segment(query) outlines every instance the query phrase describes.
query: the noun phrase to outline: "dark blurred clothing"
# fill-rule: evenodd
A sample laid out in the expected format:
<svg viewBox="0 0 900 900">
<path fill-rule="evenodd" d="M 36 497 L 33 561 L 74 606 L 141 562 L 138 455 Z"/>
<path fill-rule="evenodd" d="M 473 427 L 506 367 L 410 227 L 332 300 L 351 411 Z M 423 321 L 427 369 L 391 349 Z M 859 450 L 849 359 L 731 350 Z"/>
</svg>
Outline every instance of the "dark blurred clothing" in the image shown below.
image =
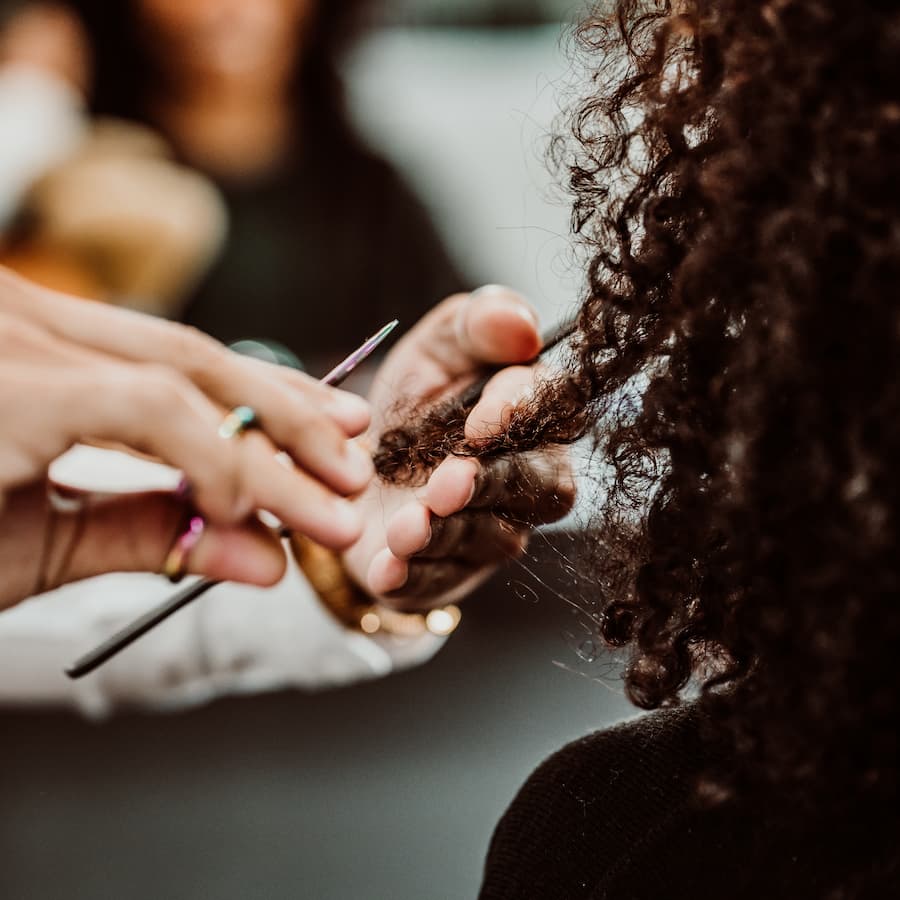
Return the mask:
<svg viewBox="0 0 900 900">
<path fill-rule="evenodd" d="M 223 253 L 186 308 L 185 320 L 226 342 L 247 338 L 273 339 L 288 347 L 313 368 L 326 365 L 349 352 L 385 322 L 396 317 L 407 328 L 442 297 L 468 287 L 451 262 L 424 208 L 389 164 L 361 150 L 335 161 L 320 153 L 305 155 L 269 179 L 242 185 L 219 184 L 229 211 L 229 232 Z"/>
<path fill-rule="evenodd" d="M 876 796 L 852 803 L 836 790 L 829 796 L 815 798 L 813 810 L 801 806 L 774 787 L 712 806 L 703 806 L 697 796 L 697 785 L 707 771 L 729 766 L 728 752 L 706 737 L 699 708 L 691 705 L 657 712 L 574 742 L 554 755 L 533 773 L 497 827 L 489 852 L 480 900 L 694 900 L 711 897 L 744 900 L 773 897 L 807 900 L 844 897 L 877 898 L 900 896 L 900 870 L 897 851 L 900 823 L 894 797 Z"/>
</svg>

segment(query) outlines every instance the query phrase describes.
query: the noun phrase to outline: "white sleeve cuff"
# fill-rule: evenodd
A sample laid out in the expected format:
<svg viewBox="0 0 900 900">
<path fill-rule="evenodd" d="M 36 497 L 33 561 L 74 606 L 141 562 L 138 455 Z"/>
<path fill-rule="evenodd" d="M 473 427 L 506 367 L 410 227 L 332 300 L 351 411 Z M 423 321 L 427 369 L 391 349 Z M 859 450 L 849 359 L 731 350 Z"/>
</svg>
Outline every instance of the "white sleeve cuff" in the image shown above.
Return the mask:
<svg viewBox="0 0 900 900">
<path fill-rule="evenodd" d="M 174 708 L 205 702 L 221 695 L 287 688 L 315 690 L 382 676 L 428 661 L 446 640 L 430 633 L 415 637 L 369 636 L 346 629 L 325 610 L 306 579 L 293 563 L 281 583 L 269 590 L 234 584 L 221 584 L 178 613 L 90 675 L 73 682 L 62 673 L 65 666 L 171 592 L 172 586 L 158 575 L 116 574 L 86 580 L 32 599 L 0 615 L 0 703 L 74 705 L 90 716 L 101 716 L 120 706 Z"/>
</svg>

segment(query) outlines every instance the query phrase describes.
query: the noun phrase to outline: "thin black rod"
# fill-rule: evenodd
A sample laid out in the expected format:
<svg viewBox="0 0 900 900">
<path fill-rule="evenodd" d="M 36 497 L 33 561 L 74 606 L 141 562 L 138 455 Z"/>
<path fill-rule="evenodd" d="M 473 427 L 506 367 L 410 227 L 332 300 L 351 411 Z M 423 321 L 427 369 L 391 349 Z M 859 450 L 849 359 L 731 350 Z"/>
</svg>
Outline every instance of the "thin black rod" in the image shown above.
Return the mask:
<svg viewBox="0 0 900 900">
<path fill-rule="evenodd" d="M 157 606 L 124 627 L 98 646 L 81 657 L 65 669 L 65 674 L 74 680 L 88 674 L 117 654 L 176 612 L 221 582 L 208 579 L 201 579 L 183 588 Z"/>
</svg>

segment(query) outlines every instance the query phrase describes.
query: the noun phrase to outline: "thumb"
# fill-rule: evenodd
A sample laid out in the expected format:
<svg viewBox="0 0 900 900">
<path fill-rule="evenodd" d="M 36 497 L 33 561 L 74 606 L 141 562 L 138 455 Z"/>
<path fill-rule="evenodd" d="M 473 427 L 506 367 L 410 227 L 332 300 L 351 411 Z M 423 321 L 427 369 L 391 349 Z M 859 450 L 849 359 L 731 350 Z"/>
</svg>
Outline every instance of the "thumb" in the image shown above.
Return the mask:
<svg viewBox="0 0 900 900">
<path fill-rule="evenodd" d="M 536 313 L 523 297 L 509 288 L 491 285 L 479 289 L 472 293 L 451 296 L 432 309 L 408 332 L 388 355 L 375 380 L 371 396 L 377 427 L 383 426 L 383 419 L 396 404 L 398 397 L 419 399 L 437 397 L 459 379 L 468 379 L 485 367 L 531 361 L 540 352 L 541 344 Z"/>
<path fill-rule="evenodd" d="M 496 285 L 488 285 L 475 291 L 460 305 L 456 315 L 455 332 L 459 350 L 464 359 L 464 371 L 483 364 L 495 365 L 528 362 L 540 352 L 541 344 L 537 314 L 531 305 L 518 293 L 507 287 Z"/>
<path fill-rule="evenodd" d="M 59 584 L 113 571 L 160 572 L 170 551 L 187 527 L 188 511 L 182 501 L 168 493 L 151 493 L 122 495 L 88 505 L 82 514 L 67 515 L 59 517 L 54 540 L 55 547 L 48 560 L 60 569 L 47 574 Z M 207 525 L 185 559 L 188 572 L 214 579 L 266 585 L 278 582 L 285 572 L 286 558 L 279 538 L 254 517 L 240 526 Z"/>
</svg>

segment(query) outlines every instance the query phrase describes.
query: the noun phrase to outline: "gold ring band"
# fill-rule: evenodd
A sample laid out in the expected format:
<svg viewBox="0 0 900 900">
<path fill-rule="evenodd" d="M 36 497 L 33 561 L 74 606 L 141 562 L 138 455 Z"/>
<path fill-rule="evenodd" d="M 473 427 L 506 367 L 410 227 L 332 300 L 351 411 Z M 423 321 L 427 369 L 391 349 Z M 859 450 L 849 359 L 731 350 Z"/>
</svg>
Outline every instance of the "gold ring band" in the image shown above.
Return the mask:
<svg viewBox="0 0 900 900">
<path fill-rule="evenodd" d="M 187 529 L 176 539 L 164 562 L 163 573 L 173 584 L 178 582 L 186 575 L 189 554 L 194 549 L 204 533 L 206 526 L 205 520 L 199 515 L 193 515 L 190 519 Z"/>
</svg>

